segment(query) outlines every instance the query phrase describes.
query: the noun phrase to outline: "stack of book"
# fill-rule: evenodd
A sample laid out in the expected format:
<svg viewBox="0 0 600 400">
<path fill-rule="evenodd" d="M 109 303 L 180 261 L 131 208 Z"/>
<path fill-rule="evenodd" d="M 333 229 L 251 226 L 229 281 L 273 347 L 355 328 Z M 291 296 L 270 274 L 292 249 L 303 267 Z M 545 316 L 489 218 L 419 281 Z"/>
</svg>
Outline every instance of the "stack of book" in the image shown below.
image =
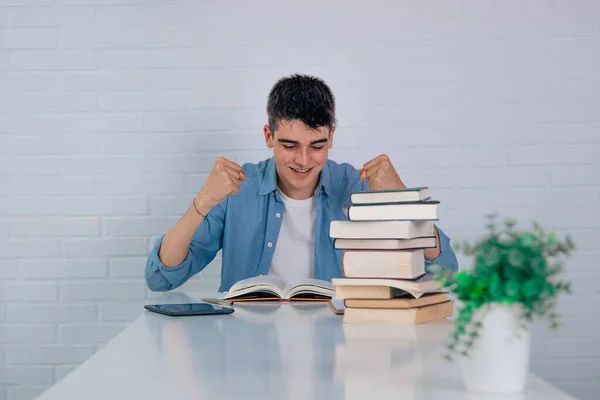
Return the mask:
<svg viewBox="0 0 600 400">
<path fill-rule="evenodd" d="M 343 250 L 342 263 L 344 277 L 331 280 L 335 290 L 335 299 L 344 301 L 343 323 L 417 324 L 452 316 L 453 304 L 448 295 L 425 271 L 425 249 L 436 246 L 434 222 L 438 219 L 437 212 L 438 201 L 430 199 L 427 186 L 397 190 L 387 190 L 356 192 L 351 194 L 351 205 L 347 211 L 349 221 L 331 221 L 330 235 L 334 240 L 334 247 Z"/>
</svg>

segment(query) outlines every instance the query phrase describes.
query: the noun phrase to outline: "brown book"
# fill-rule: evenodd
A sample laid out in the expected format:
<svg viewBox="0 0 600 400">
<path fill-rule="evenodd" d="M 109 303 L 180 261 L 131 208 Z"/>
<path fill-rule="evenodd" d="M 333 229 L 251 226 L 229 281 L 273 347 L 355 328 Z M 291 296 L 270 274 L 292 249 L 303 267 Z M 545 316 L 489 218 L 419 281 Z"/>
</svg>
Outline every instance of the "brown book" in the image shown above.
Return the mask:
<svg viewBox="0 0 600 400">
<path fill-rule="evenodd" d="M 425 266 L 424 249 L 417 250 L 346 250 L 342 255 L 342 265 L 344 276 L 348 278 L 380 278 L 411 279 L 419 277 L 425 274 Z"/>
<path fill-rule="evenodd" d="M 441 303 L 421 307 L 406 309 L 381 309 L 359 308 L 346 308 L 343 318 L 343 323 L 352 324 L 386 324 L 409 325 L 419 324 L 442 319 L 449 317 L 453 314 L 453 302 L 449 300 Z"/>
<path fill-rule="evenodd" d="M 450 299 L 448 293 L 432 293 L 430 294 L 426 294 L 418 298 L 414 298 L 406 296 L 398 298 L 386 299 L 344 299 L 344 305 L 347 308 L 360 308 L 383 309 L 403 309 L 416 308 L 444 302 Z"/>
</svg>

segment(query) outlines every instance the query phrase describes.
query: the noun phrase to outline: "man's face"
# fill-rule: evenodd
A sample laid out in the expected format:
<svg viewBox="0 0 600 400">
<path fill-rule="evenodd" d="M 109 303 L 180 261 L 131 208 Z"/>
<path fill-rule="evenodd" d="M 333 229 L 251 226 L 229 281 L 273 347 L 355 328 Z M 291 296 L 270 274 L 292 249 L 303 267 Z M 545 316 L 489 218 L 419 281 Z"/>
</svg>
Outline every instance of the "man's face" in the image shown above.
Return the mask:
<svg viewBox="0 0 600 400">
<path fill-rule="evenodd" d="M 279 124 L 274 135 L 266 124 L 264 128 L 265 139 L 268 148 L 273 148 L 279 186 L 286 196 L 296 199 L 306 199 L 312 196 L 319 179 L 319 174 L 327 162 L 329 149 L 331 148 L 335 128 L 321 127 L 315 130 L 311 129 L 302 122 L 297 120 L 292 121 L 282 120 Z"/>
</svg>

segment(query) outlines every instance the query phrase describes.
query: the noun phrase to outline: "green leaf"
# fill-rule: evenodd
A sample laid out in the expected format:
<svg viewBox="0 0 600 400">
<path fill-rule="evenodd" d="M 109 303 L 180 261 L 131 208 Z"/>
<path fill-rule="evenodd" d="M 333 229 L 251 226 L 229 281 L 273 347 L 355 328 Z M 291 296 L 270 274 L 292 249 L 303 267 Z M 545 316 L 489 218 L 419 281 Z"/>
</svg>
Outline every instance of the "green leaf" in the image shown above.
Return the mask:
<svg viewBox="0 0 600 400">
<path fill-rule="evenodd" d="M 533 298 L 538 296 L 540 288 L 536 281 L 537 280 L 529 280 L 522 285 L 522 294 L 525 299 L 533 299 Z"/>
<path fill-rule="evenodd" d="M 471 298 L 475 301 L 481 300 L 483 297 L 485 293 L 487 288 L 488 282 L 484 280 L 478 280 L 474 286 L 471 292 Z"/>
<path fill-rule="evenodd" d="M 500 277 L 500 275 L 496 273 L 492 275 L 489 281 L 489 292 L 492 299 L 502 297 L 503 293 L 502 284 Z"/>
<path fill-rule="evenodd" d="M 523 265 L 525 261 L 525 257 L 521 251 L 517 248 L 513 248 L 509 250 L 508 255 L 508 261 L 510 265 L 516 268 L 520 268 L 524 266 Z"/>
<path fill-rule="evenodd" d="M 487 253 L 484 256 L 483 260 L 487 266 L 492 267 L 496 265 L 500 262 L 500 252 L 498 248 L 496 247 L 491 247 Z"/>
<path fill-rule="evenodd" d="M 544 259 L 540 256 L 536 256 L 538 257 L 533 257 L 529 258 L 529 263 L 533 273 L 540 273 L 537 271 L 542 271 L 545 269 L 546 263 Z"/>
<path fill-rule="evenodd" d="M 454 279 L 458 286 L 461 287 L 465 287 L 470 285 L 473 280 L 473 277 L 465 271 L 462 271 L 455 274 Z"/>
<path fill-rule="evenodd" d="M 514 280 L 510 280 L 506 282 L 505 288 L 505 292 L 506 296 L 512 299 L 516 299 L 518 296 L 520 289 L 520 284 L 518 281 Z"/>
<path fill-rule="evenodd" d="M 530 233 L 525 233 L 520 236 L 519 241 L 521 245 L 521 246 L 529 248 L 533 246 L 535 244 L 536 240 L 536 236 Z"/>
<path fill-rule="evenodd" d="M 551 247 L 556 245 L 557 243 L 557 241 L 556 234 L 553 232 L 549 234 L 547 238 L 546 244 Z"/>
<path fill-rule="evenodd" d="M 512 280 L 520 282 L 526 279 L 530 274 L 525 267 L 514 267 L 507 263 L 507 264 L 503 266 L 502 275 L 505 281 Z"/>
</svg>

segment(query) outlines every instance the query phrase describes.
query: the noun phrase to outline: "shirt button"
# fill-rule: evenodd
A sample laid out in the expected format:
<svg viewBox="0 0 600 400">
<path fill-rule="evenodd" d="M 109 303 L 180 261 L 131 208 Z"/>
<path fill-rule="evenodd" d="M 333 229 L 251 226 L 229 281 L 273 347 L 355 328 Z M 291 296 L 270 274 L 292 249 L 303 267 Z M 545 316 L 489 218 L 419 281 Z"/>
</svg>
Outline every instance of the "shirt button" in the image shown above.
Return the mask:
<svg viewBox="0 0 600 400">
<path fill-rule="evenodd" d="M 280 218 L 281 216 L 281 214 L 280 213 L 276 213 L 276 218 Z"/>
<path fill-rule="evenodd" d="M 272 247 L 273 243 L 272 245 L 272 242 L 268 242 L 267 245 L 269 248 Z"/>
</svg>

